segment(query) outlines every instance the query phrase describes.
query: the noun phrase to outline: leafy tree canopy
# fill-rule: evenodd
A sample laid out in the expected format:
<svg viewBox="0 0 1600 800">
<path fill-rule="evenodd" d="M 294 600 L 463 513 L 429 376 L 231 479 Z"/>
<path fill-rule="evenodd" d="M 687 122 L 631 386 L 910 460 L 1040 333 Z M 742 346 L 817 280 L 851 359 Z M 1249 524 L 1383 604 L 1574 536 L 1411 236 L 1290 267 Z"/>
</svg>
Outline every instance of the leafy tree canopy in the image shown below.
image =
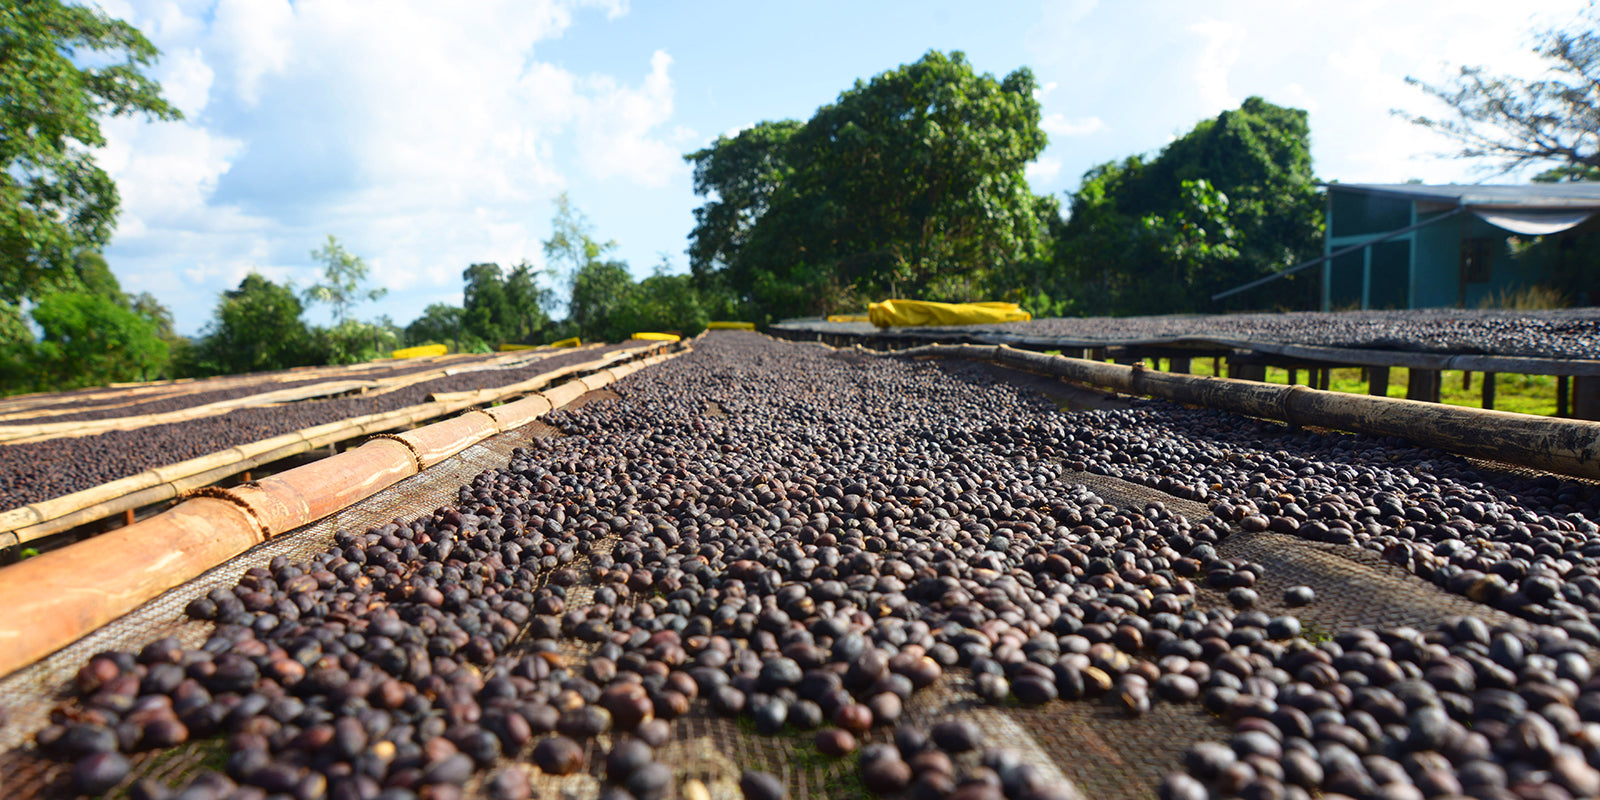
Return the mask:
<svg viewBox="0 0 1600 800">
<path fill-rule="evenodd" d="M 508 275 L 497 263 L 472 264 L 463 272 L 464 288 L 462 327 L 474 339 L 493 345 L 509 342 L 532 343 L 540 339 L 551 325 L 545 310 L 552 302 L 554 293 L 538 284 L 538 271 L 525 260 L 514 267 Z"/>
<path fill-rule="evenodd" d="M 157 323 L 107 296 L 82 292 L 57 292 L 43 297 L 29 314 L 42 333 L 38 341 L 16 340 L 5 347 L 6 353 L 0 357 L 0 370 L 8 391 L 63 390 L 123 381 L 148 379 L 169 360 L 169 344 L 161 338 Z"/>
<path fill-rule="evenodd" d="M 95 151 L 106 143 L 99 124 L 100 118 L 144 114 L 153 119 L 178 120 L 182 115 L 161 97 L 158 84 L 144 74 L 159 52 L 137 29 L 92 7 L 51 0 L 5 0 L 0 3 L 0 169 L 0 300 L 17 303 L 25 299 L 37 300 L 54 291 L 79 288 L 73 268 L 79 253 L 100 248 L 109 241 L 119 200 L 113 180 L 94 162 Z"/>
<path fill-rule="evenodd" d="M 309 287 L 305 294 L 307 302 L 322 302 L 331 306 L 336 325 L 344 323 L 356 304 L 364 300 L 376 301 L 387 294 L 386 287 L 362 291 L 360 286 L 365 283 L 371 269 L 362 258 L 349 252 L 334 236 L 329 235 L 326 244 L 311 253 L 311 257 L 323 265 L 323 282 Z"/>
<path fill-rule="evenodd" d="M 552 237 L 543 242 L 543 250 L 550 269 L 564 282 L 569 293 L 573 291 L 580 271 L 616 248 L 618 244 L 613 240 L 601 241 L 595 238 L 592 225 L 584 214 L 572 204 L 568 195 L 564 191 L 555 198 L 556 213 L 552 220 Z"/>
<path fill-rule="evenodd" d="M 630 297 L 636 290 L 627 265 L 623 262 L 612 260 L 594 260 L 584 265 L 575 276 L 569 308 L 569 320 L 576 326 L 577 334 L 587 340 L 617 341 L 628 337 L 633 331 L 622 331 L 614 317 L 630 301 Z"/>
<path fill-rule="evenodd" d="M 1282 269 L 1313 256 L 1320 246 L 1321 206 L 1312 171 L 1307 113 L 1251 97 L 1238 108 L 1202 122 L 1150 159 L 1140 156 L 1098 166 L 1085 174 L 1081 188 L 1071 196 L 1069 220 L 1058 228 L 1056 239 L 1056 281 L 1046 289 L 1055 296 L 1095 296 L 1100 313 L 1171 313 L 1219 310 L 1210 304 L 1210 295 Z M 1307 282 L 1286 279 L 1240 299 L 1240 303 L 1297 305 Z"/>
<path fill-rule="evenodd" d="M 224 292 L 196 350 L 193 371 L 197 374 L 229 374 L 280 369 L 324 362 L 311 333 L 301 318 L 304 306 L 291 287 L 275 283 L 252 271 L 235 289 Z"/>
<path fill-rule="evenodd" d="M 764 318 L 823 312 L 889 294 L 959 300 L 970 299 L 988 272 L 1037 255 L 1044 249 L 1037 199 L 1030 193 L 1023 170 L 1045 147 L 1034 76 L 1024 67 L 1001 79 L 975 72 L 962 53 L 931 51 L 918 61 L 858 82 L 802 125 L 791 122 L 765 123 L 686 157 L 695 165 L 697 193 L 718 195 L 699 210 L 690 252 L 692 269 L 703 285 L 719 278 Z"/>
<path fill-rule="evenodd" d="M 785 155 L 789 141 L 803 124 L 793 120 L 761 122 L 732 136 L 719 136 L 710 147 L 684 156 L 694 167 L 693 179 L 695 192 L 711 199 L 695 211 L 696 226 L 691 234 L 689 251 L 691 271 L 702 283 L 722 276 L 721 272 L 743 266 L 738 256 L 748 241 L 757 221 L 765 214 L 777 189 L 793 172 Z M 748 275 L 730 279 L 743 282 L 748 280 Z"/>
<path fill-rule="evenodd" d="M 464 313 L 461 307 L 443 303 L 436 303 L 428 305 L 422 315 L 408 324 L 405 330 L 405 341 L 407 346 L 414 346 L 432 343 L 456 343 L 458 353 L 462 351 L 459 341 L 462 331 Z"/>
<path fill-rule="evenodd" d="M 1435 117 L 1397 112 L 1416 124 L 1442 134 L 1460 145 L 1459 157 L 1485 159 L 1506 173 L 1529 165 L 1556 164 L 1556 172 L 1546 174 L 1547 179 L 1593 178 L 1600 166 L 1600 6 L 1591 4 L 1568 27 L 1543 30 L 1534 51 L 1548 63 L 1548 70 L 1536 80 L 1495 74 L 1481 66 L 1462 67 L 1452 81 L 1434 84 L 1409 76 L 1407 82 L 1447 105 L 1449 114 Z"/>
</svg>

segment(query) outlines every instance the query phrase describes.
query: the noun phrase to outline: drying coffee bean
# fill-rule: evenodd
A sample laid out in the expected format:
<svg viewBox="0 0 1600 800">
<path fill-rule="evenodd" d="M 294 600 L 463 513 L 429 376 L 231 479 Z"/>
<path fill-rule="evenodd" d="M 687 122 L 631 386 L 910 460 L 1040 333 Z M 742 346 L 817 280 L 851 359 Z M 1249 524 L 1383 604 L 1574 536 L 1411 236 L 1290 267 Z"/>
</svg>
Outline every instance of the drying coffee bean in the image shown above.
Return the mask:
<svg viewBox="0 0 1600 800">
<path fill-rule="evenodd" d="M 746 800 L 786 800 L 788 793 L 787 788 L 781 780 L 769 773 L 751 770 L 746 770 L 741 774 L 739 786 L 743 796 Z"/>
</svg>

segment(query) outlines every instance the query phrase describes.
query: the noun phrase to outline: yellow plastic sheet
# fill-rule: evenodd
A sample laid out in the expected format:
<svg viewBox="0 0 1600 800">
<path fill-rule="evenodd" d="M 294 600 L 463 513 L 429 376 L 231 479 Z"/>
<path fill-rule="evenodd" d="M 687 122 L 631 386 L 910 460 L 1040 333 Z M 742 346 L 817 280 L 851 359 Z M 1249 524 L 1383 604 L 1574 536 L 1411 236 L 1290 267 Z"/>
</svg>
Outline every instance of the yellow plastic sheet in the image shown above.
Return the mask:
<svg viewBox="0 0 1600 800">
<path fill-rule="evenodd" d="M 679 341 L 681 337 L 675 334 L 651 332 L 635 332 L 631 338 L 635 340 L 644 340 L 674 342 Z"/>
<path fill-rule="evenodd" d="M 710 321 L 707 326 L 709 330 L 755 330 L 755 324 L 750 322 L 734 321 Z"/>
<path fill-rule="evenodd" d="M 523 344 L 517 343 L 503 343 L 498 346 L 498 351 L 503 352 L 530 350 L 537 349 L 536 345 Z"/>
<path fill-rule="evenodd" d="M 869 304 L 869 315 L 871 323 L 879 327 L 987 324 L 1031 320 L 1031 315 L 1014 303 L 992 302 L 966 303 L 945 303 L 896 299 Z"/>
<path fill-rule="evenodd" d="M 860 314 L 836 314 L 827 316 L 827 321 L 836 323 L 855 322 L 871 322 L 870 315 Z"/>
<path fill-rule="evenodd" d="M 571 348 L 581 346 L 581 341 L 580 337 L 572 337 L 551 343 L 550 347 L 561 348 Z"/>
<path fill-rule="evenodd" d="M 447 354 L 447 346 L 443 344 L 432 344 L 394 350 L 390 356 L 395 359 L 403 359 L 421 357 L 441 356 Z"/>
</svg>

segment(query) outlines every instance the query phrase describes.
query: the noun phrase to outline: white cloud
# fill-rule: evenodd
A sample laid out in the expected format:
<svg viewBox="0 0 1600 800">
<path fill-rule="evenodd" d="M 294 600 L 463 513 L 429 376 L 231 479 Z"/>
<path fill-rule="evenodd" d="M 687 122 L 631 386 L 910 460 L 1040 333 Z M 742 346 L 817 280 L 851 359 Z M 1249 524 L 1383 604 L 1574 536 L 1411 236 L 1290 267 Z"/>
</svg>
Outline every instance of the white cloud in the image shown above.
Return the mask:
<svg viewBox="0 0 1600 800">
<path fill-rule="evenodd" d="M 1025 175 L 1030 184 L 1039 184 L 1051 182 L 1059 175 L 1063 164 L 1059 159 L 1051 157 L 1042 157 L 1037 160 L 1028 164 L 1025 168 Z"/>
<path fill-rule="evenodd" d="M 144 30 L 165 53 L 155 76 L 188 119 L 180 124 L 117 119 L 105 126 L 110 141 L 100 160 L 118 182 L 124 206 L 108 259 L 127 287 L 148 286 L 174 308 L 180 330 L 198 331 L 219 294 L 253 271 L 304 286 L 316 277 L 308 254 L 331 232 L 372 265 L 374 281 L 393 290 L 383 310 L 402 322 L 427 303 L 459 296 L 461 271 L 471 262 L 539 260 L 549 198 L 579 177 L 659 189 L 687 174 L 680 153 L 698 134 L 675 118 L 671 56 L 657 49 L 640 77 L 578 73 L 538 55 L 536 46 L 561 36 L 584 7 L 614 19 L 629 12 L 627 0 L 492 0 L 458 5 L 412 0 L 115 0 L 114 12 Z"/>
<path fill-rule="evenodd" d="M 1237 106 L 1240 101 L 1230 90 L 1230 73 L 1239 60 L 1246 35 L 1243 24 L 1208 19 L 1188 26 L 1188 31 L 1203 40 L 1203 47 L 1191 70 L 1191 77 L 1201 103 L 1218 111 Z"/>
<path fill-rule="evenodd" d="M 600 179 L 624 177 L 647 187 L 659 187 L 686 168 L 680 155 L 684 131 L 676 131 L 671 140 L 655 135 L 655 129 L 670 120 L 673 110 L 673 87 L 668 71 L 673 59 L 664 51 L 658 49 L 650 59 L 651 71 L 638 88 L 622 85 L 609 76 L 599 76 L 588 82 L 591 91 L 588 100 L 580 105 L 578 127 L 580 160 L 591 174 Z"/>
<path fill-rule="evenodd" d="M 216 6 L 207 50 L 228 68 L 239 99 L 248 107 L 257 104 L 258 87 L 263 77 L 280 73 L 287 68 L 292 45 L 290 29 L 294 21 L 294 11 L 288 0 L 220 0 Z"/>
<path fill-rule="evenodd" d="M 1052 137 L 1067 138 L 1071 137 L 1086 136 L 1106 130 L 1107 126 L 1101 118 L 1093 116 L 1071 119 L 1066 118 L 1063 114 L 1046 114 L 1041 121 L 1041 128 Z"/>
<path fill-rule="evenodd" d="M 214 72 L 197 47 L 176 51 L 167 53 L 163 59 L 157 77 L 162 87 L 164 96 L 188 118 L 199 117 L 206 108 L 215 76 Z"/>
</svg>

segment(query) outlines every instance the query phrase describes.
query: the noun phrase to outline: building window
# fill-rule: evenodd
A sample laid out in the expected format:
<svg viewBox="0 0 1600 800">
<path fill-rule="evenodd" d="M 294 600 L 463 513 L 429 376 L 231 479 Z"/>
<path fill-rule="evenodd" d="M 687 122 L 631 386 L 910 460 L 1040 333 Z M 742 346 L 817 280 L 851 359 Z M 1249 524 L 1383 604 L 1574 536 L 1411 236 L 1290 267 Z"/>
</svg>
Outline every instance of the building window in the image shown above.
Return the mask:
<svg viewBox="0 0 1600 800">
<path fill-rule="evenodd" d="M 1488 283 L 1492 278 L 1492 260 L 1491 239 L 1487 237 L 1474 237 L 1462 240 L 1460 255 L 1460 282 L 1465 283 Z"/>
</svg>

